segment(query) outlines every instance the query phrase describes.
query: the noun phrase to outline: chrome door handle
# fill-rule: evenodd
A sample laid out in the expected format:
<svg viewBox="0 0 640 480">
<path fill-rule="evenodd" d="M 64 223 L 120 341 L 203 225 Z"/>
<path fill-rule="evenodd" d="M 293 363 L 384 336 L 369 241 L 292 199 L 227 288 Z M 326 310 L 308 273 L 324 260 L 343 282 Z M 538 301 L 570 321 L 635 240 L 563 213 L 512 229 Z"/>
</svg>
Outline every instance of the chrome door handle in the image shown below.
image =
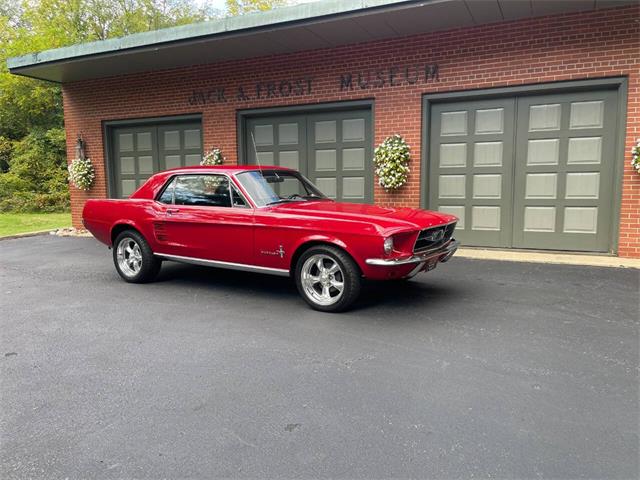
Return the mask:
<svg viewBox="0 0 640 480">
<path fill-rule="evenodd" d="M 167 215 L 173 215 L 174 213 L 178 213 L 179 211 L 179 209 L 167 209 L 166 211 Z"/>
</svg>

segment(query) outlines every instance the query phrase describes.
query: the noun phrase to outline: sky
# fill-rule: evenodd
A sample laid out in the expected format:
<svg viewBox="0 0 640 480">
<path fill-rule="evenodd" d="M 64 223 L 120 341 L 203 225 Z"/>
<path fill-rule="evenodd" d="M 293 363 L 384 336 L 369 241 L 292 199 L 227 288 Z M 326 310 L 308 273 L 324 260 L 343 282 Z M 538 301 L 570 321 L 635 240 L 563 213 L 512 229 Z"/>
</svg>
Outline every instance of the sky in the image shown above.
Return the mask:
<svg viewBox="0 0 640 480">
<path fill-rule="evenodd" d="M 224 13 L 225 7 L 225 0 L 194 0 L 194 3 L 201 6 L 208 6 L 220 11 Z M 293 5 L 301 3 L 309 3 L 315 1 L 320 1 L 318 0 L 289 0 L 288 4 Z"/>
<path fill-rule="evenodd" d="M 196 3 L 203 6 L 206 5 L 210 6 L 218 10 L 224 10 L 225 6 L 225 0 L 196 0 L 195 4 Z"/>
</svg>

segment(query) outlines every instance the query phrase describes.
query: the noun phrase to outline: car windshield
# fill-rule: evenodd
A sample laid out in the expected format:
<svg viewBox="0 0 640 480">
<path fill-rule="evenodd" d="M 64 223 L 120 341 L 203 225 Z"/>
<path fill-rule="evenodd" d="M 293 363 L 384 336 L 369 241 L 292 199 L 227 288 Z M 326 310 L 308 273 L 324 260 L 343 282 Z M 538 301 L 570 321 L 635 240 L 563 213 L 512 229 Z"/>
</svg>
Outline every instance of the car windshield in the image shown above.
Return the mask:
<svg viewBox="0 0 640 480">
<path fill-rule="evenodd" d="M 307 201 L 312 200 L 327 199 L 327 197 L 322 193 L 312 183 L 297 172 L 293 171 L 277 170 L 255 170 L 240 173 L 236 176 L 238 180 L 258 207 L 296 201 Z"/>
</svg>

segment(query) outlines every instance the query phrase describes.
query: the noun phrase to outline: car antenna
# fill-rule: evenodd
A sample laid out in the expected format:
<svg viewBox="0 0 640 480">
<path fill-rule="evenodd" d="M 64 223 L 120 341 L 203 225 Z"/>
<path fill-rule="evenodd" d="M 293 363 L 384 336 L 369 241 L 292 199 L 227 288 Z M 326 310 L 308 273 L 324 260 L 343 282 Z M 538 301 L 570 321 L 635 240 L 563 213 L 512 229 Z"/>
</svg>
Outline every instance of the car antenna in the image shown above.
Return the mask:
<svg viewBox="0 0 640 480">
<path fill-rule="evenodd" d="M 254 152 L 255 152 L 256 160 L 257 163 L 259 168 L 260 174 L 263 175 L 262 172 L 262 168 L 259 157 L 255 140 L 253 131 L 250 131 L 251 135 Z"/>
</svg>

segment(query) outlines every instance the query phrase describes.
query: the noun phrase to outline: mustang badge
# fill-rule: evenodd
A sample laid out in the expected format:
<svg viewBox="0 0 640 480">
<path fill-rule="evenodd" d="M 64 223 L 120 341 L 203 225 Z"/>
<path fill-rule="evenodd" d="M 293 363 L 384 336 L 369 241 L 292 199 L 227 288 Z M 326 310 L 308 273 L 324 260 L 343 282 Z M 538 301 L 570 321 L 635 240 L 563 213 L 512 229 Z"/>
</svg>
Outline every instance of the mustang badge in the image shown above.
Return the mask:
<svg viewBox="0 0 640 480">
<path fill-rule="evenodd" d="M 266 250 L 261 250 L 260 253 L 264 255 L 277 256 L 278 256 L 283 259 L 285 252 L 282 245 L 279 245 L 279 249 L 274 251 Z"/>
</svg>

